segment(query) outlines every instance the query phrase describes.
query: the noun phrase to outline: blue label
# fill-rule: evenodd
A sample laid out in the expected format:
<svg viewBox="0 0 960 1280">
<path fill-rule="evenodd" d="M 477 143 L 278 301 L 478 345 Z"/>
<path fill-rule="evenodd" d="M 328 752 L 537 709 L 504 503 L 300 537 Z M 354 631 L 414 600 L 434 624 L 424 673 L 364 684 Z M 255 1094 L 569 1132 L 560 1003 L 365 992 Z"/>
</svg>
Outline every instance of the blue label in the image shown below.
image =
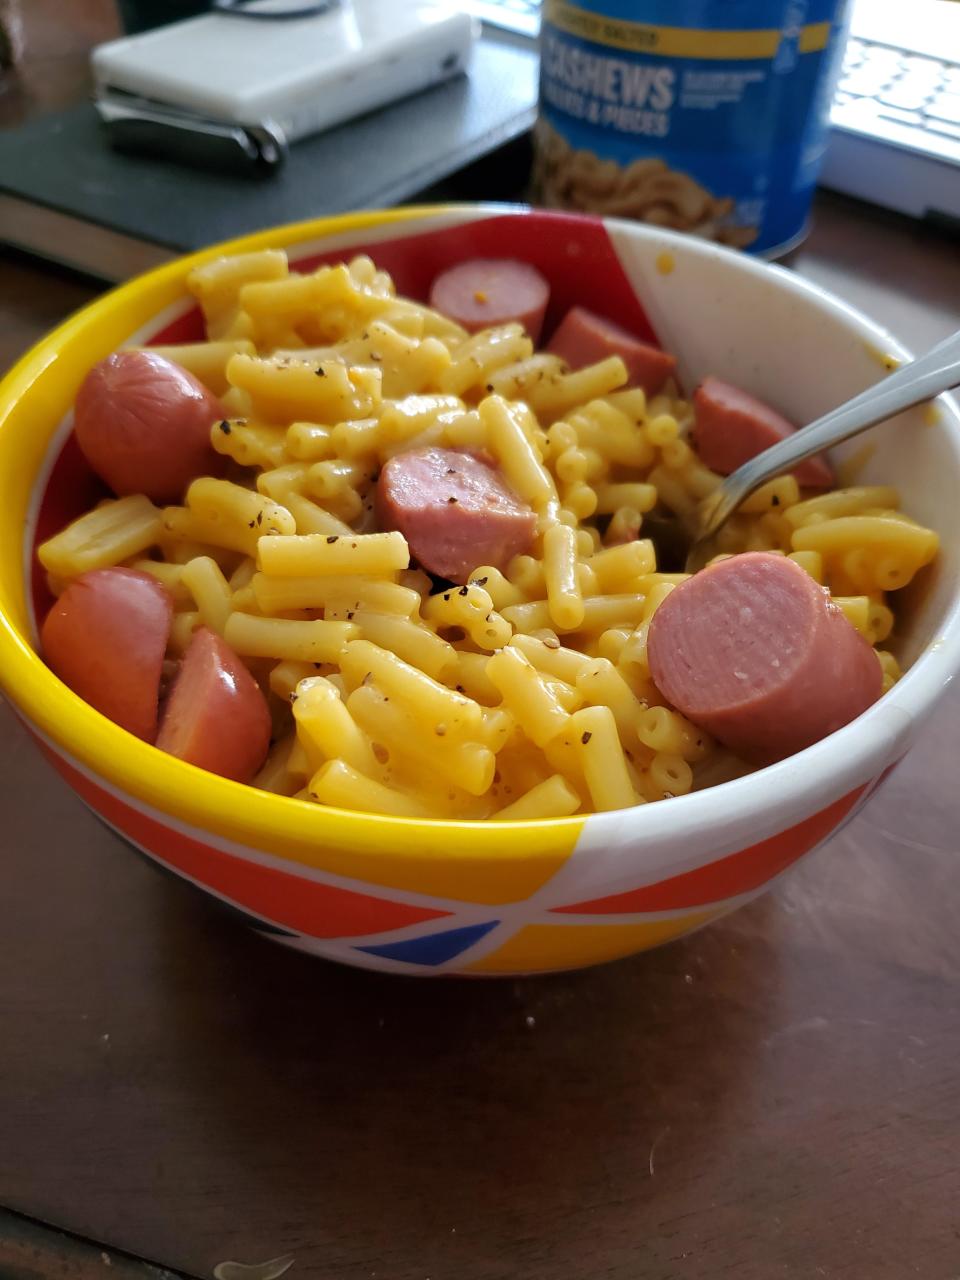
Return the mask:
<svg viewBox="0 0 960 1280">
<path fill-rule="evenodd" d="M 541 39 L 541 119 L 538 126 L 536 185 L 543 204 L 641 219 L 764 253 L 793 240 L 803 229 L 826 140 L 832 94 L 842 48 L 847 5 L 841 0 L 700 0 L 682 5 L 682 20 L 671 0 L 548 0 Z"/>
</svg>

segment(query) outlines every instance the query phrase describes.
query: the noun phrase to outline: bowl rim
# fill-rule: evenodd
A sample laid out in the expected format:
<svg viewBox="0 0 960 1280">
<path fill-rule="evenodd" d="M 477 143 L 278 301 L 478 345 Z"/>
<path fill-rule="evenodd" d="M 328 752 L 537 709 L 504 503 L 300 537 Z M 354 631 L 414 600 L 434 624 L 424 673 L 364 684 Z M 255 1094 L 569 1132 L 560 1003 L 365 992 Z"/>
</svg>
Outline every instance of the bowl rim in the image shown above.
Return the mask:
<svg viewBox="0 0 960 1280">
<path fill-rule="evenodd" d="M 960 579 L 956 580 L 938 638 L 921 653 L 894 688 L 855 721 L 785 761 L 686 796 L 612 812 L 527 821 L 401 818 L 330 808 L 263 791 L 210 774 L 133 737 L 101 715 L 60 682 L 0 606 L 0 688 L 36 736 L 85 775 L 122 799 L 131 797 L 163 813 L 164 822 L 217 833 L 303 861 L 302 850 L 330 843 L 386 855 L 399 851 L 420 858 L 536 859 L 554 857 L 558 843 L 572 842 L 587 828 L 592 844 L 671 840 L 713 828 L 720 848 L 726 836 L 743 829 L 745 818 L 770 816 L 770 835 L 808 814 L 810 791 L 816 789 L 820 808 L 892 765 L 909 747 L 913 726 L 927 715 L 960 666 Z M 562 222 L 573 216 L 516 205 L 486 202 L 357 212 L 276 226 L 207 247 L 137 276 L 93 300 L 32 346 L 0 380 L 0 437 L 8 414 L 52 361 L 91 327 L 149 291 L 161 294 L 182 282 L 188 270 L 223 254 L 330 239 L 389 226 L 402 235 L 406 223 L 427 223 L 409 234 L 430 233 L 430 219 L 446 219 L 454 225 L 477 218 L 514 213 Z M 906 360 L 910 354 L 887 330 L 829 292 L 785 269 L 705 241 L 618 219 L 601 220 L 623 234 L 697 256 L 736 260 L 737 269 L 766 280 L 774 272 L 780 287 L 833 314 L 863 338 Z M 960 413 L 950 398 L 941 398 L 941 418 L 960 473 Z"/>
</svg>

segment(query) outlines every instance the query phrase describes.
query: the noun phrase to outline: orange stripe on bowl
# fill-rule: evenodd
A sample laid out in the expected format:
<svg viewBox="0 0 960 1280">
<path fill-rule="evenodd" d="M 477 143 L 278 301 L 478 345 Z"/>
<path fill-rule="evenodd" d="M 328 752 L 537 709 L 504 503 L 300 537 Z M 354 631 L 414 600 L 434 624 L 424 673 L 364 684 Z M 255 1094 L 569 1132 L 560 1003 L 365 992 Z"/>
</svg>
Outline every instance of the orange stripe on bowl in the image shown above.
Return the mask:
<svg viewBox="0 0 960 1280">
<path fill-rule="evenodd" d="M 361 936 L 402 928 L 426 920 L 448 916 L 445 911 L 399 903 L 329 885 L 264 866 L 214 849 L 166 826 L 122 802 L 84 776 L 41 743 L 45 756 L 85 802 L 132 842 L 153 857 L 235 903 L 272 922 L 313 937 L 326 938 Z"/>
<path fill-rule="evenodd" d="M 799 824 L 766 840 L 689 872 L 630 891 L 552 909 L 558 913 L 593 915 L 680 910 L 722 901 L 757 889 L 826 838 L 850 812 L 867 788 L 860 787 Z"/>
</svg>

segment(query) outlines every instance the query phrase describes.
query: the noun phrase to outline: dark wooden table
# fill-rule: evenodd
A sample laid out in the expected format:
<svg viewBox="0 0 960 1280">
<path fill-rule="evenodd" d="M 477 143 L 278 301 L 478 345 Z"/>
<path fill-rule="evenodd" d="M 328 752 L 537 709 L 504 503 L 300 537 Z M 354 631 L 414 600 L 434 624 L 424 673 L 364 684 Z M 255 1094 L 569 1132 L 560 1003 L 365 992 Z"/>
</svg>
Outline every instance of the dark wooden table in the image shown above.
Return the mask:
<svg viewBox="0 0 960 1280">
<path fill-rule="evenodd" d="M 640 1280 L 959 1279 L 960 1265 L 960 803 L 955 777 L 960 746 L 960 693 L 947 699 L 906 762 L 850 826 L 763 899 L 688 941 L 591 972 L 528 981 L 416 981 L 345 970 L 283 950 L 225 919 L 188 887 L 160 876 L 94 820 L 39 759 L 7 709 L 0 709 L 0 1204 L 94 1243 L 35 1246 L 0 1213 L 0 1278 L 135 1275 L 115 1249 L 200 1277 L 225 1258 L 255 1261 L 292 1251 L 295 1280 Z M 868 209 L 822 196 L 812 235 L 794 264 L 920 349 L 960 325 L 960 256 L 955 242 Z M 20 258 L 0 257 L 0 369 L 96 289 Z"/>
</svg>

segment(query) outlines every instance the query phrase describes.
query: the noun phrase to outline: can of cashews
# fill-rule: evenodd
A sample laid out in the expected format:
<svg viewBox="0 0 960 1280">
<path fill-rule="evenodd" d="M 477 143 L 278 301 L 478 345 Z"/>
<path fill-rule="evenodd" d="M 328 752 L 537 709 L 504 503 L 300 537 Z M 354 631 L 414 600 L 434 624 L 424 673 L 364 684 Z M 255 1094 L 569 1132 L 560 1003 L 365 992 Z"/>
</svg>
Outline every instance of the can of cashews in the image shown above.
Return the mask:
<svg viewBox="0 0 960 1280">
<path fill-rule="evenodd" d="M 541 35 L 540 113 L 535 132 L 533 200 L 545 206 L 634 219 L 693 234 L 768 257 L 783 255 L 802 240 L 829 129 L 829 113 L 847 32 L 849 0 L 575 0 L 546 0 Z"/>
</svg>

